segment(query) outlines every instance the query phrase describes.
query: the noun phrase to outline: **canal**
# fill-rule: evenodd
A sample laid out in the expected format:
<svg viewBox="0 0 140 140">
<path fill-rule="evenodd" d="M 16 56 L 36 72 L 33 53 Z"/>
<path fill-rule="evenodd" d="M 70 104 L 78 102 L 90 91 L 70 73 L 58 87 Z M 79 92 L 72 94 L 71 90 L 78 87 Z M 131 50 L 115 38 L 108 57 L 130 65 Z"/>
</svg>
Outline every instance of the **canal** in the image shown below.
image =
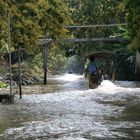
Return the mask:
<svg viewBox="0 0 140 140">
<path fill-rule="evenodd" d="M 139 140 L 140 138 L 140 84 L 136 82 L 121 81 L 117 81 L 114 83 L 106 80 L 102 82 L 100 86 L 96 89 L 88 89 L 88 81 L 84 79 L 81 75 L 68 74 L 64 75 L 52 77 L 49 80 L 57 84 L 56 88 L 54 87 L 48 94 L 46 86 L 40 86 L 42 85 L 25 87 L 23 89 L 24 94 L 22 99 L 20 100 L 17 94 L 15 98 L 15 103 L 11 105 L 0 105 L 0 140 Z"/>
</svg>

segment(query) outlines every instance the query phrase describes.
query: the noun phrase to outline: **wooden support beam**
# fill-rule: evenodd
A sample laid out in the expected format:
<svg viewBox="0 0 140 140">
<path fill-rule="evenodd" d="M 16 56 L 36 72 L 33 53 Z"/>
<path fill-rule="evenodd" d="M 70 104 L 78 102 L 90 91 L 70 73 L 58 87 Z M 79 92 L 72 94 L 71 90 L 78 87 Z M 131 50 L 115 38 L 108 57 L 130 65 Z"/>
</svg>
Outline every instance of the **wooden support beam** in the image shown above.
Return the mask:
<svg viewBox="0 0 140 140">
<path fill-rule="evenodd" d="M 47 76 L 48 64 L 47 65 L 48 61 L 48 47 L 46 43 L 44 46 L 43 56 L 44 62 L 43 69 L 44 67 L 44 85 L 48 84 L 47 83 Z"/>
<path fill-rule="evenodd" d="M 21 48 L 19 44 L 18 51 L 18 80 L 19 92 L 20 100 L 22 98 L 22 94 L 21 81 L 22 81 L 21 76 Z"/>
<path fill-rule="evenodd" d="M 12 76 L 11 63 L 11 38 L 10 25 L 10 13 L 8 13 L 8 43 L 9 57 L 9 63 L 10 77 L 10 95 L 12 95 Z"/>
<path fill-rule="evenodd" d="M 74 25 L 70 26 L 66 26 L 64 27 L 70 29 L 73 28 L 91 28 L 104 27 L 110 27 L 121 26 L 125 26 L 128 24 L 124 23 L 118 23 L 114 24 L 104 24 L 90 25 Z"/>
<path fill-rule="evenodd" d="M 137 50 L 136 55 L 136 80 L 139 81 L 140 81 L 140 54 Z"/>
<path fill-rule="evenodd" d="M 125 42 L 129 40 L 122 38 L 74 38 L 72 39 L 63 39 L 59 40 L 47 39 L 39 39 L 39 44 L 41 45 L 46 44 L 52 42 L 57 43 L 62 42 L 66 43 L 70 43 L 85 42 Z"/>
</svg>

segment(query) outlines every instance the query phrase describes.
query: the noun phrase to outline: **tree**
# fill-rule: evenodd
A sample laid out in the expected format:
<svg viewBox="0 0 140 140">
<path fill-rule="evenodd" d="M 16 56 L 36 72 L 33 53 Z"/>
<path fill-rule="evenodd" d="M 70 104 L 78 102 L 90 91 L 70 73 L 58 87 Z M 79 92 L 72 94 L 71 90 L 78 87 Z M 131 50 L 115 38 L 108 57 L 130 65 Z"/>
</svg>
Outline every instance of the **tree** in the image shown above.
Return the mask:
<svg viewBox="0 0 140 140">
<path fill-rule="evenodd" d="M 139 46 L 140 42 L 140 9 L 139 4 L 140 6 L 140 1 L 135 0 L 131 1 L 133 0 L 124 0 L 120 2 L 120 6 L 119 7 L 120 11 L 125 13 L 125 17 L 128 25 L 127 29 L 129 33 L 129 37 L 131 42 L 129 45 L 129 48 L 134 51 L 139 50 L 140 50 L 140 44 Z"/>
<path fill-rule="evenodd" d="M 70 8 L 71 14 L 71 16 L 73 20 L 75 25 L 88 25 L 107 24 L 120 23 L 125 21 L 125 20 L 122 15 L 123 15 L 123 13 L 119 14 L 116 11 L 118 4 L 119 4 L 118 1 L 114 0 L 74 0 L 76 1 L 69 0 L 65 0 L 68 4 Z M 84 28 L 80 29 L 80 28 L 72 30 L 72 37 L 77 38 L 81 38 L 102 37 L 122 37 L 122 33 L 123 35 L 124 31 L 119 29 L 121 28 L 119 27 L 105 27 L 107 28 L 101 27 L 98 27 L 94 28 Z M 93 51 L 100 50 L 111 50 L 111 51 L 115 49 L 115 47 L 113 48 L 112 46 L 116 46 L 116 44 L 104 43 L 100 42 L 96 43 L 90 42 L 88 43 L 81 43 L 75 45 L 75 43 L 73 48 L 77 50 L 77 51 L 74 52 L 78 52 L 80 51 L 84 53 L 85 54 L 89 53 Z"/>
<path fill-rule="evenodd" d="M 58 38 L 64 36 L 67 31 L 64 27 L 64 24 L 70 24 L 68 23 L 72 21 L 71 20 L 68 15 L 68 11 L 66 7 L 62 1 L 56 0 L 22 0 L 24 1 L 16 0 L 7 1 L 2 0 L 0 4 L 0 7 L 3 11 L 0 16 L 3 19 L 0 26 L 2 31 L 0 34 L 0 36 L 5 44 L 7 41 L 7 19 L 8 13 L 10 13 L 11 25 L 12 47 L 13 45 L 16 49 L 19 45 L 26 48 L 30 51 L 32 48 L 33 50 L 35 46 L 38 46 L 38 39 L 43 36 L 46 36 L 46 30 L 47 32 L 51 38 Z"/>
</svg>

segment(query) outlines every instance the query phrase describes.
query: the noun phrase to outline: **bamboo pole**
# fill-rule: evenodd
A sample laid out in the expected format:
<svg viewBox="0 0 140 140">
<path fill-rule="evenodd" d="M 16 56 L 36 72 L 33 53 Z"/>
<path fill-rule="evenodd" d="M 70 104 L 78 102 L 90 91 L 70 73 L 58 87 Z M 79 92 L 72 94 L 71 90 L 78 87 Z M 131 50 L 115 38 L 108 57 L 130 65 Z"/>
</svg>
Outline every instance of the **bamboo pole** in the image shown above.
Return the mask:
<svg viewBox="0 0 140 140">
<path fill-rule="evenodd" d="M 39 39 L 39 44 L 41 45 L 46 44 L 50 42 L 58 43 L 61 42 L 70 43 L 85 42 L 124 42 L 129 41 L 127 39 L 123 38 L 72 38 L 70 39 L 62 39 L 58 40 L 48 39 Z"/>
<path fill-rule="evenodd" d="M 121 26 L 125 26 L 128 24 L 126 23 L 116 23 L 112 24 L 104 24 L 90 25 L 76 25 L 70 26 L 66 26 L 64 27 L 70 29 L 73 28 L 91 28 L 104 27 L 108 27 Z"/>
<path fill-rule="evenodd" d="M 140 81 L 140 54 L 137 50 L 136 55 L 136 68 L 135 66 L 136 74 L 136 80 L 139 81 Z"/>
<path fill-rule="evenodd" d="M 47 83 L 47 68 L 48 70 L 47 66 L 48 56 L 48 51 L 47 44 L 45 44 L 44 47 L 44 85 L 48 84 Z"/>
<path fill-rule="evenodd" d="M 19 94 L 20 98 L 19 96 L 20 100 L 22 98 L 22 94 L 21 81 L 21 57 L 20 59 L 21 55 L 21 50 L 19 45 L 18 50 L 18 72 L 19 78 L 18 82 L 19 90 Z"/>
<path fill-rule="evenodd" d="M 10 95 L 12 95 L 12 76 L 11 63 L 11 40 L 10 27 L 10 13 L 8 13 L 8 42 L 9 56 L 9 63 L 10 77 Z"/>
</svg>

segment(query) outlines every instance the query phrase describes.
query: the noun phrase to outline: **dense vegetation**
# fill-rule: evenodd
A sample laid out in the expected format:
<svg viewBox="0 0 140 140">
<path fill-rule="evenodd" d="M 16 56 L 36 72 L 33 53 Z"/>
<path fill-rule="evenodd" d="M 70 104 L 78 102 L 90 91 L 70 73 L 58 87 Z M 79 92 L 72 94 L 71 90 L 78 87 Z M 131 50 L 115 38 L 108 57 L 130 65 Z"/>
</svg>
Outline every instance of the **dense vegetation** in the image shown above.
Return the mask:
<svg viewBox="0 0 140 140">
<path fill-rule="evenodd" d="M 93 42 L 65 44 L 64 43 L 54 44 L 49 44 L 48 69 L 50 73 L 55 73 L 64 72 L 65 68 L 69 69 L 67 65 L 68 56 L 74 55 L 78 55 L 75 57 L 79 62 L 71 60 L 78 65 L 83 65 L 83 59 L 88 53 L 104 50 L 119 52 L 115 59 L 125 63 L 125 66 L 118 62 L 117 66 L 122 70 L 118 70 L 125 73 L 123 66 L 128 67 L 134 68 L 135 62 L 135 52 L 140 49 L 140 7 L 139 9 L 140 2 L 136 0 L 94 0 L 39 0 L 1 0 L 0 3 L 0 55 L 8 51 L 8 33 L 7 24 L 8 16 L 10 17 L 11 25 L 11 43 L 12 51 L 20 47 L 25 49 L 29 55 L 27 61 L 23 64 L 23 68 L 29 71 L 34 70 L 34 73 L 39 73 L 42 69 L 43 65 L 42 56 L 42 48 L 39 44 L 39 38 L 50 38 L 58 40 L 65 38 L 82 38 L 107 37 L 111 38 L 120 37 L 129 39 L 127 43 L 117 43 Z M 89 28 L 66 29 L 65 26 L 68 25 L 85 25 L 108 24 L 113 24 L 116 23 L 126 23 L 126 26 L 103 27 Z M 134 71 L 130 71 L 125 74 L 129 75 L 134 73 Z M 129 79 L 133 80 L 133 76 Z"/>
<path fill-rule="evenodd" d="M 65 0 L 69 3 L 69 6 L 71 10 L 71 14 L 72 18 L 76 24 L 77 25 L 98 25 L 107 24 L 122 23 L 126 23 L 126 26 L 105 27 L 87 28 L 81 28 L 83 29 L 78 28 L 77 30 L 72 30 L 73 35 L 77 38 L 86 37 L 107 37 L 112 38 L 119 37 L 128 39 L 128 42 L 123 43 L 101 42 L 93 42 L 74 44 L 73 47 L 76 53 L 81 54 L 85 56 L 90 53 L 98 51 L 105 50 L 113 52 L 116 54 L 114 59 L 117 67 L 118 71 L 117 75 L 118 79 L 127 80 L 134 80 L 135 74 L 134 75 L 135 71 L 134 69 L 135 65 L 135 53 L 138 49 L 140 47 L 139 44 L 139 34 L 138 36 L 139 31 L 138 30 L 140 21 L 139 20 L 140 9 L 137 5 L 140 3 L 135 0 L 134 1 L 128 0 L 119 1 L 111 0 L 77 0 L 73 1 L 69 0 Z M 126 67 L 131 68 L 128 73 L 127 69 L 125 71 Z M 72 47 L 72 45 L 71 45 L 67 47 Z"/>
<path fill-rule="evenodd" d="M 28 66 L 31 66 L 31 69 L 40 69 L 43 61 L 41 60 L 42 58 L 42 49 L 40 45 L 39 47 L 39 39 L 49 37 L 49 38 L 58 39 L 64 37 L 62 36 L 66 36 L 68 31 L 63 26 L 67 25 L 72 22 L 72 21 L 69 15 L 68 9 L 65 5 L 61 0 L 26 0 L 22 1 L 18 0 L 3 0 L 1 1 L 0 2 L 0 20 L 1 18 L 0 27 L 0 53 L 3 53 L 8 52 L 8 29 L 7 27 L 8 15 L 10 16 L 11 28 L 11 50 L 14 50 L 20 47 L 21 48 L 25 48 L 25 51 L 30 55 L 28 58 L 27 62 L 30 62 Z M 55 61 L 53 58 L 58 50 L 55 44 L 54 47 L 49 50 L 54 52 L 54 54 L 51 58 L 51 62 Z M 59 57 L 62 54 L 60 53 L 59 53 Z M 61 58 L 64 58 L 64 62 L 65 58 L 61 56 Z M 51 69 L 51 66 L 48 67 Z M 52 65 L 51 63 L 49 64 Z"/>
</svg>

